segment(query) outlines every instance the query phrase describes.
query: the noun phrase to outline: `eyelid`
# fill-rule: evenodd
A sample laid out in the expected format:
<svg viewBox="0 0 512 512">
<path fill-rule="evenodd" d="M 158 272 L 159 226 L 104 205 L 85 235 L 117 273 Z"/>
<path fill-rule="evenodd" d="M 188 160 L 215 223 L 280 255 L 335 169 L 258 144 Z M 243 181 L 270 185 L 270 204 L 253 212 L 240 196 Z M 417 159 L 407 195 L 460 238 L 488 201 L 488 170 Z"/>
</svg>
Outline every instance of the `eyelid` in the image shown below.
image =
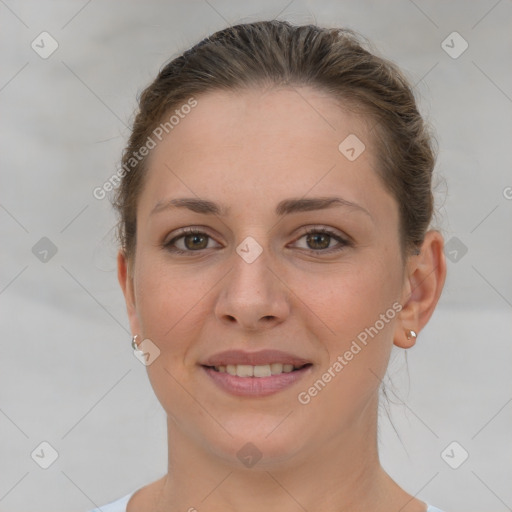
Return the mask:
<svg viewBox="0 0 512 512">
<path fill-rule="evenodd" d="M 169 235 L 165 237 L 163 243 L 166 244 L 176 239 L 189 234 L 205 234 L 211 237 L 208 233 L 208 229 L 204 226 L 185 226 L 187 227 L 180 228 L 176 230 Z"/>
<path fill-rule="evenodd" d="M 304 227 L 304 232 L 302 232 L 301 237 L 305 234 L 316 233 L 318 232 L 330 234 L 338 237 L 342 239 L 346 242 L 351 242 L 351 238 L 343 232 L 335 228 L 330 227 L 325 225 L 310 225 Z"/>
</svg>

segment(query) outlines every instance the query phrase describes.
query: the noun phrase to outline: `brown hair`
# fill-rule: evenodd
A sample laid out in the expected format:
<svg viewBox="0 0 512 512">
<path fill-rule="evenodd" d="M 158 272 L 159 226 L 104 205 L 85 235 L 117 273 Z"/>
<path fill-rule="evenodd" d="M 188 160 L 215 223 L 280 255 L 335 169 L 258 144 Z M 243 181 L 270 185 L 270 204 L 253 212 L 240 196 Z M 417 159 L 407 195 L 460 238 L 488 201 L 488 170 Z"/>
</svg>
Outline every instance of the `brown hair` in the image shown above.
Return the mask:
<svg viewBox="0 0 512 512">
<path fill-rule="evenodd" d="M 122 157 L 123 169 L 128 169 L 128 162 L 133 166 L 124 175 L 113 202 L 120 216 L 118 235 L 123 250 L 130 263 L 135 255 L 137 201 L 143 188 L 147 156 L 134 164 L 133 157 L 146 143 L 153 131 L 172 110 L 188 101 L 192 97 L 214 90 L 239 90 L 253 86 L 271 85 L 312 86 L 327 91 L 345 105 L 356 106 L 373 121 L 378 161 L 378 171 L 384 184 L 396 199 L 399 207 L 402 254 L 417 250 L 422 243 L 433 213 L 432 175 L 435 159 L 431 138 L 417 107 L 411 86 L 398 68 L 392 63 L 365 49 L 362 38 L 351 30 L 336 28 L 322 28 L 313 25 L 294 26 L 287 22 L 272 20 L 237 25 L 219 31 L 203 40 L 164 66 L 154 81 L 142 92 L 131 135 Z"/>
</svg>

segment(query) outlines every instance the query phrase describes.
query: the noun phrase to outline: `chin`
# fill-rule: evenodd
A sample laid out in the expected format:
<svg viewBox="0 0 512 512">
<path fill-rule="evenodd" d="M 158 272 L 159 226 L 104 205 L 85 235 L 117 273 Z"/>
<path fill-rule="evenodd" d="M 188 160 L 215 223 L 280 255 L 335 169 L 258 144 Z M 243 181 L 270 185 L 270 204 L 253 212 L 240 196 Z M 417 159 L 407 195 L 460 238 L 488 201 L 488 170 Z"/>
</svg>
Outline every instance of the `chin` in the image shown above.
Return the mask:
<svg viewBox="0 0 512 512">
<path fill-rule="evenodd" d="M 212 431 L 204 432 L 205 438 L 205 443 L 214 454 L 228 463 L 239 468 L 241 463 L 250 469 L 268 469 L 281 467 L 292 459 L 300 452 L 306 442 L 307 433 L 296 424 L 283 425 L 288 421 L 283 419 L 287 415 L 281 415 L 278 419 L 273 415 L 265 416 L 262 412 L 241 417 L 240 415 L 223 423 L 227 431 L 233 435 L 231 436 L 224 431 L 220 437 L 212 438 Z"/>
</svg>

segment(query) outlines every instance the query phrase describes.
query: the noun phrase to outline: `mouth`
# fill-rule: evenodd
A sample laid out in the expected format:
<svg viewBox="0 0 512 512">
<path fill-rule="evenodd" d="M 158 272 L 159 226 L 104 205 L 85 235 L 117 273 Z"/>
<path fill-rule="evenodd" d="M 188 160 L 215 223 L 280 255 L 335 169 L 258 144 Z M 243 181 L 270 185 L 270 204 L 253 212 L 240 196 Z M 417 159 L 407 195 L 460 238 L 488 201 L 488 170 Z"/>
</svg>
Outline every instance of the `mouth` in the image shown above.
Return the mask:
<svg viewBox="0 0 512 512">
<path fill-rule="evenodd" d="M 217 354 L 204 361 L 200 366 L 209 378 L 223 391 L 235 396 L 260 397 L 271 395 L 289 388 L 312 371 L 313 364 L 309 361 L 291 354 L 275 350 L 264 350 L 253 353 L 235 350 L 231 350 Z"/>
</svg>

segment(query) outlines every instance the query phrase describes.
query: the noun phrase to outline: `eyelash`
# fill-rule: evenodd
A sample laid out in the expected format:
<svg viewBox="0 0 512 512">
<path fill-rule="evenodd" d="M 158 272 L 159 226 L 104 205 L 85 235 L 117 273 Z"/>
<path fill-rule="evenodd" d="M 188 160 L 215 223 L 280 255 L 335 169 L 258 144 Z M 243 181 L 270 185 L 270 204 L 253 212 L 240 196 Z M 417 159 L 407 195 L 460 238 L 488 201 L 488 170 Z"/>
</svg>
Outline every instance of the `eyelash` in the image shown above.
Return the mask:
<svg viewBox="0 0 512 512">
<path fill-rule="evenodd" d="M 329 254 L 341 251 L 346 247 L 352 246 L 354 244 L 347 239 L 343 238 L 332 230 L 320 227 L 321 228 L 308 228 L 298 239 L 297 237 L 296 242 L 305 236 L 313 234 L 324 234 L 328 235 L 337 241 L 341 245 L 338 247 L 327 249 L 320 249 L 316 250 L 312 249 L 300 249 L 311 254 Z M 196 251 L 192 250 L 182 250 L 172 246 L 178 240 L 187 236 L 194 235 L 204 235 L 210 239 L 212 238 L 206 233 L 196 228 L 184 228 L 179 234 L 163 244 L 163 248 L 174 254 L 191 256 L 195 253 L 199 253 L 206 249 L 200 249 Z"/>
</svg>

